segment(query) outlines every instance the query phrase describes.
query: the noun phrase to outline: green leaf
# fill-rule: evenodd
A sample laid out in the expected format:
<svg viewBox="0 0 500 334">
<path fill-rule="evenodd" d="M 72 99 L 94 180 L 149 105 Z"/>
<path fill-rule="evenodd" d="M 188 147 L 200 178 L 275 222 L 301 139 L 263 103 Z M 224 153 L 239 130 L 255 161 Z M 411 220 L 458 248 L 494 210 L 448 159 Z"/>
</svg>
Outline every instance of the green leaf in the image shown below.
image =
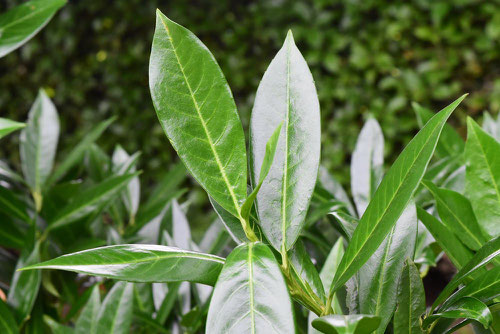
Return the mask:
<svg viewBox="0 0 500 334">
<path fill-rule="evenodd" d="M 99 289 L 99 285 L 98 284 L 92 287 L 92 291 L 91 294 L 85 306 L 81 312 L 75 325 L 75 334 L 95 334 L 96 332 L 97 319 L 101 305 Z"/>
<path fill-rule="evenodd" d="M 349 213 L 353 216 L 357 215 L 356 214 L 355 210 L 350 200 L 350 199 L 345 190 L 340 183 L 333 176 L 329 174 L 328 170 L 324 167 L 320 166 L 319 171 L 318 179 L 321 186 L 331 194 L 335 199 L 344 203 Z"/>
<path fill-rule="evenodd" d="M 422 184 L 431 192 L 435 199 L 438 212 L 440 217 L 449 230 L 450 230 L 468 247 L 473 250 L 479 250 L 486 241 L 482 234 L 482 232 L 470 203 L 466 197 L 454 191 L 436 187 L 432 182 L 424 180 Z"/>
<path fill-rule="evenodd" d="M 460 318 L 473 319 L 481 323 L 486 329 L 492 322 L 492 315 L 488 307 L 483 303 L 477 299 L 472 297 L 464 297 L 447 306 L 449 307 L 444 308 L 439 312 L 428 316 L 424 319 L 423 324 L 424 328 L 429 326 L 431 323 L 440 318 L 449 318 L 456 319 Z"/>
<path fill-rule="evenodd" d="M 479 270 L 493 259 L 500 254 L 500 236 L 494 239 L 493 239 L 488 242 L 480 249 L 476 252 L 472 258 L 453 278 L 447 285 L 436 299 L 431 307 L 431 311 L 435 309 L 439 305 L 467 278 Z"/>
<path fill-rule="evenodd" d="M 61 179 L 68 171 L 81 161 L 85 153 L 91 146 L 102 134 L 116 118 L 113 117 L 100 123 L 96 126 L 87 134 L 81 140 L 75 147 L 73 147 L 69 153 L 61 163 L 57 165 L 53 173 L 52 173 L 47 181 L 47 185 L 50 186 Z"/>
<path fill-rule="evenodd" d="M 350 170 L 351 172 L 351 185 L 352 195 L 357 208 L 358 216 L 362 216 L 383 176 L 384 148 L 384 139 L 382 131 L 379 124 L 374 118 L 370 118 L 363 127 L 357 139 L 355 149 L 352 154 Z"/>
<path fill-rule="evenodd" d="M 500 116 L 497 115 L 497 118 L 495 122 L 494 118 L 488 112 L 484 112 L 483 122 L 482 125 L 482 129 L 487 133 L 498 141 L 500 141 Z"/>
<path fill-rule="evenodd" d="M 136 282 L 169 282 L 186 281 L 214 285 L 218 275 L 224 263 L 224 259 L 214 255 L 182 250 L 174 247 L 151 245 L 117 245 L 97 248 L 64 255 L 54 259 L 23 268 L 23 270 L 32 269 L 56 269 L 72 271 L 86 274 L 106 277 L 114 279 Z"/>
<path fill-rule="evenodd" d="M 321 317 L 313 320 L 312 324 L 314 328 L 325 334 L 367 334 L 371 333 L 377 329 L 380 323 L 380 318 L 376 316 L 359 314 L 353 314 L 349 315 L 330 315 Z"/>
<path fill-rule="evenodd" d="M 242 225 L 238 218 L 232 215 L 216 202 L 213 198 L 209 196 L 209 199 L 215 211 L 231 236 L 236 243 L 240 244 L 245 242 L 248 240 Z"/>
<path fill-rule="evenodd" d="M 9 119 L 4 118 L 0 118 L 0 139 L 9 134 L 20 129 L 24 128 L 26 125 L 25 123 L 16 122 Z"/>
<path fill-rule="evenodd" d="M 241 215 L 243 219 L 248 220 L 253 204 L 262 185 L 271 168 L 274 158 L 277 146 L 280 133 L 282 128 L 283 122 L 278 125 L 266 144 L 266 147 L 264 157 L 262 161 L 258 183 L 243 204 L 241 208 Z"/>
<path fill-rule="evenodd" d="M 394 333 L 403 334 L 422 334 L 424 333 L 420 325 L 420 317 L 426 311 L 425 294 L 424 288 L 419 270 L 411 260 L 407 259 L 400 278 L 397 299 L 397 303 L 398 305 L 394 315 Z"/>
<path fill-rule="evenodd" d="M 25 247 L 25 235 L 24 231 L 20 229 L 20 225 L 17 221 L 13 220 L 9 217 L 2 214 L 0 214 L 1 227 L 0 230 L 0 245 L 7 248 L 22 249 Z"/>
<path fill-rule="evenodd" d="M 19 330 L 15 320 L 14 317 L 10 311 L 8 307 L 2 299 L 0 299 L 0 331 L 1 333 L 10 334 L 15 334 L 19 333 Z"/>
<path fill-rule="evenodd" d="M 122 192 L 122 199 L 125 206 L 128 212 L 131 217 L 131 222 L 133 223 L 139 207 L 140 195 L 140 185 L 139 178 L 140 177 L 136 176 L 131 179 L 125 188 Z M 119 169 L 120 166 L 127 165 L 127 163 L 131 157 L 120 145 L 116 145 L 112 158 L 112 162 L 114 167 Z M 125 171 L 126 172 L 136 172 L 135 162 Z M 122 175 L 123 173 L 117 173 Z"/>
<path fill-rule="evenodd" d="M 270 248 L 263 243 L 247 243 L 239 246 L 232 251 L 228 257 L 216 284 L 209 308 L 206 329 L 206 334 L 232 333 L 236 334 L 243 333 L 295 333 L 295 324 L 291 300 L 280 268 Z"/>
<path fill-rule="evenodd" d="M 74 332 L 73 328 L 63 325 L 59 323 L 48 315 L 43 315 L 43 320 L 45 323 L 50 329 L 52 334 L 70 334 L 74 333 Z"/>
<path fill-rule="evenodd" d="M 24 3 L 8 11 L 0 16 L 0 58 L 11 52 L 21 46 L 28 41 L 40 31 L 50 20 L 57 10 L 63 6 L 66 2 L 65 0 L 32 0 Z"/>
<path fill-rule="evenodd" d="M 26 206 L 24 202 L 17 198 L 15 194 L 11 190 L 4 187 L 0 184 L 0 210 L 9 216 L 17 218 L 27 223 L 31 221 L 31 220 L 26 211 Z"/>
<path fill-rule="evenodd" d="M 418 218 L 424 225 L 447 255 L 455 266 L 459 269 L 461 268 L 472 258 L 473 254 L 470 249 L 464 246 L 461 241 L 457 238 L 453 232 L 436 218 L 420 207 L 417 207 L 417 214 Z"/>
<path fill-rule="evenodd" d="M 133 310 L 133 284 L 125 282 L 118 282 L 113 287 L 105 298 L 99 311 L 96 327 L 96 333 L 110 333 L 117 334 L 124 333 L 122 334 L 130 333 L 130 328 L 132 320 Z"/>
<path fill-rule="evenodd" d="M 38 95 L 29 113 L 27 124 L 21 133 L 20 140 L 20 153 L 23 172 L 25 179 L 33 194 L 38 212 L 41 208 L 41 198 L 45 183 L 52 169 L 56 152 L 60 129 L 59 118 L 55 106 L 43 90 L 40 90 Z"/>
<path fill-rule="evenodd" d="M 138 172 L 135 173 L 115 176 L 112 176 L 98 184 L 94 185 L 82 192 L 74 196 L 69 204 L 61 210 L 53 220 L 49 223 L 48 230 L 53 230 L 69 224 L 93 212 L 99 208 L 101 208 L 112 199 L 124 187 L 136 176 L 140 173 Z"/>
<path fill-rule="evenodd" d="M 479 223 L 488 234 L 492 237 L 500 236 L 500 224 L 498 224 L 498 217 L 500 217 L 500 156 L 500 143 L 486 133 L 471 118 L 467 118 L 467 124 L 468 134 L 465 151 L 466 163 L 466 188 L 465 192 L 470 200 Z"/>
<path fill-rule="evenodd" d="M 358 273 L 359 277 L 359 291 L 358 291 L 360 307 L 360 312 L 364 314 L 371 314 L 381 317 L 381 322 L 376 332 L 383 334 L 392 317 L 397 304 L 398 283 L 400 279 L 405 260 L 414 256 L 417 231 L 417 221 L 415 205 L 412 200 L 380 246 L 365 264 L 361 268 Z"/>
<path fill-rule="evenodd" d="M 247 176 L 245 139 L 242 127 L 230 89 L 214 57 L 198 38 L 188 30 L 172 21 L 157 10 L 156 30 L 154 35 L 149 69 L 150 89 L 154 105 L 161 124 L 172 145 L 187 168 L 204 189 L 226 210 L 239 218 L 240 206 L 247 196 Z"/>
<path fill-rule="evenodd" d="M 464 95 L 434 116 L 420 131 L 407 146 L 389 170 L 382 181 L 360 221 L 347 248 L 332 285 L 332 294 L 347 282 L 371 256 L 375 252 L 404 210 L 421 180 L 433 153 L 441 131 L 446 121 L 453 111 L 465 97 Z"/>
<path fill-rule="evenodd" d="M 290 249 L 298 237 L 304 225 L 307 210 L 316 182 L 319 167 L 320 147 L 320 117 L 319 104 L 314 81 L 306 62 L 294 42 L 292 34 L 289 31 L 283 46 L 272 61 L 259 84 L 251 117 L 250 134 L 252 184 L 257 184 L 260 177 L 260 168 L 265 156 L 266 142 L 279 124 L 284 121 L 284 126 L 279 138 L 273 165 L 258 194 L 256 205 L 261 228 L 272 246 L 280 251 Z"/>
</svg>

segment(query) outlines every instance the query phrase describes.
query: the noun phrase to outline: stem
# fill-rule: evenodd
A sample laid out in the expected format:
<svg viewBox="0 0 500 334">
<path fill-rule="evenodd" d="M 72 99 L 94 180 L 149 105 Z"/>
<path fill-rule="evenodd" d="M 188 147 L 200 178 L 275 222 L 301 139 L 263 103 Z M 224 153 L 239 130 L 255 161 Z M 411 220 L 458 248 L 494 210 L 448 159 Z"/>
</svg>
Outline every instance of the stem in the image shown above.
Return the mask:
<svg viewBox="0 0 500 334">
<path fill-rule="evenodd" d="M 250 225 L 249 219 L 247 220 L 246 220 L 240 216 L 239 219 L 244 231 L 246 236 L 249 241 L 254 242 L 260 241 Z"/>
</svg>

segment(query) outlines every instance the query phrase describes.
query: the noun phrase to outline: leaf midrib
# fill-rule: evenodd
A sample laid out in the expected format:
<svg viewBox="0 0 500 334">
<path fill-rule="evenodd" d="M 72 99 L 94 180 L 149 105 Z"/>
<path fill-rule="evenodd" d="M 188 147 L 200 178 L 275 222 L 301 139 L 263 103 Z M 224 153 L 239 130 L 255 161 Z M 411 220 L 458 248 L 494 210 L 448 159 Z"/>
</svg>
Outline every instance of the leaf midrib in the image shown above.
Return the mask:
<svg viewBox="0 0 500 334">
<path fill-rule="evenodd" d="M 57 5 L 52 4 L 46 7 L 41 6 L 37 8 L 28 14 L 16 20 L 10 22 L 4 26 L 0 26 L 0 31 L 4 31 L 12 26 L 20 23 L 29 19 L 34 16 L 34 15 L 39 14 L 50 9 L 54 7 L 57 7 Z"/>
<path fill-rule="evenodd" d="M 248 280 L 249 280 L 250 309 L 251 331 L 252 334 L 255 334 L 255 324 L 254 303 L 255 305 L 254 298 L 254 294 L 253 267 L 253 244 L 250 243 L 248 246 L 248 260 L 247 258 L 248 264 L 249 276 Z"/>
</svg>

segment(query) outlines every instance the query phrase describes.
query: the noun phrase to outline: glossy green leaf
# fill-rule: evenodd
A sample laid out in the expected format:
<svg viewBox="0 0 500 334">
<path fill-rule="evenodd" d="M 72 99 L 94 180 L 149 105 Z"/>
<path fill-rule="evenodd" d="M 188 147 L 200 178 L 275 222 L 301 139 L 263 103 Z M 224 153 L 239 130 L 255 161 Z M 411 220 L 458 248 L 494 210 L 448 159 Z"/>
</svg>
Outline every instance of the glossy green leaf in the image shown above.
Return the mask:
<svg viewBox="0 0 500 334">
<path fill-rule="evenodd" d="M 420 207 L 417 207 L 417 214 L 418 218 L 424 225 L 447 255 L 455 266 L 459 269 L 463 267 L 472 258 L 473 254 L 471 250 L 466 247 L 455 235 L 452 231 L 436 218 Z"/>
<path fill-rule="evenodd" d="M 19 333 L 19 330 L 16 322 L 13 315 L 12 314 L 8 307 L 2 299 L 0 299 L 0 331 L 1 333 L 10 334 L 15 334 Z"/>
<path fill-rule="evenodd" d="M 133 284 L 126 282 L 118 282 L 112 288 L 104 300 L 98 314 L 96 328 L 96 333 L 110 333 L 117 334 L 124 333 L 122 334 L 130 333 L 130 327 L 132 322 L 133 308 Z"/>
<path fill-rule="evenodd" d="M 428 316 L 424 319 L 423 324 L 424 327 L 428 327 L 431 323 L 440 318 L 450 318 L 454 319 L 463 318 L 472 319 L 478 321 L 486 328 L 492 323 L 492 315 L 488 307 L 483 303 L 477 299 L 472 297 L 463 297 L 436 313 Z"/>
<path fill-rule="evenodd" d="M 497 119 L 496 120 L 492 117 L 490 113 L 486 112 L 484 112 L 483 122 L 482 125 L 482 129 L 487 133 L 498 141 L 500 141 L 500 116 L 497 115 Z"/>
<path fill-rule="evenodd" d="M 235 242 L 239 244 L 247 241 L 248 240 L 246 236 L 245 232 L 239 219 L 234 216 L 227 211 L 214 200 L 209 196 L 209 199 L 215 211 L 231 236 Z"/>
<path fill-rule="evenodd" d="M 443 290 L 434 302 L 431 308 L 431 312 L 439 305 L 468 277 L 475 273 L 492 260 L 500 254 L 500 236 L 494 239 L 493 239 L 488 242 L 480 249 L 476 252 L 472 258 L 453 278 Z"/>
<path fill-rule="evenodd" d="M 440 217 L 449 230 L 450 230 L 468 247 L 473 250 L 478 250 L 486 242 L 486 238 L 484 238 L 469 200 L 464 196 L 454 191 L 437 187 L 431 182 L 424 180 L 423 183 L 427 189 L 431 192 L 435 199 L 438 212 Z"/>
<path fill-rule="evenodd" d="M 426 168 L 432 156 L 444 124 L 453 111 L 466 96 L 462 96 L 454 102 L 434 116 L 420 131 L 406 147 L 387 173 L 382 181 L 360 221 L 346 250 L 335 277 L 331 292 L 334 292 L 346 283 L 371 256 L 375 252 L 404 210 L 423 177 Z"/>
<path fill-rule="evenodd" d="M 81 312 L 75 325 L 75 334 L 96 334 L 96 329 L 98 316 L 101 305 L 100 295 L 99 290 L 99 286 L 95 285 L 92 289 L 91 294 L 85 306 Z"/>
<path fill-rule="evenodd" d="M 11 52 L 21 46 L 38 33 L 50 20 L 57 10 L 63 6 L 66 2 L 65 0 L 32 0 L 24 3 L 18 6 L 13 8 L 0 16 L 0 58 Z"/>
<path fill-rule="evenodd" d="M 359 222 L 360 221 L 356 218 L 351 216 L 350 215 L 340 211 L 336 211 L 338 212 L 332 212 L 331 215 L 338 221 L 340 229 L 341 229 L 349 241 L 351 239 L 354 232 Z"/>
<path fill-rule="evenodd" d="M 409 258 L 405 263 L 399 283 L 397 298 L 397 308 L 394 315 L 394 333 L 403 334 L 424 334 L 420 324 L 420 318 L 424 313 L 426 309 L 424 286 L 420 277 L 420 273 L 418 269 L 412 261 Z"/>
<path fill-rule="evenodd" d="M 271 63 L 266 71 L 258 88 L 251 117 L 250 130 L 251 163 L 253 184 L 257 184 L 260 177 L 260 168 L 264 160 L 266 149 L 266 142 L 279 124 L 284 122 L 273 164 L 257 196 L 256 205 L 261 228 L 272 246 L 278 250 L 289 250 L 297 239 L 304 224 L 308 206 L 315 186 L 319 167 L 320 147 L 320 117 L 318 97 L 312 76 L 304 59 L 295 44 L 291 32 L 289 32 L 283 46 Z"/>
<path fill-rule="evenodd" d="M 59 212 L 57 216 L 53 218 L 53 220 L 49 222 L 48 230 L 53 230 L 69 224 L 91 213 L 99 208 L 101 208 L 108 202 L 139 173 L 135 173 L 116 176 L 112 176 L 98 184 L 91 187 L 73 197 L 70 203 Z"/>
<path fill-rule="evenodd" d="M 9 216 L 17 218 L 25 222 L 29 222 L 31 220 L 26 211 L 26 207 L 25 203 L 18 198 L 11 190 L 4 187 L 0 184 L 0 210 Z"/>
<path fill-rule="evenodd" d="M 31 189 L 37 206 L 38 212 L 41 207 L 41 198 L 44 185 L 52 170 L 58 142 L 60 126 L 59 119 L 55 106 L 43 90 L 40 90 L 38 96 L 29 112 L 27 124 L 21 133 L 20 140 L 20 154 L 23 172 L 26 182 Z"/>
<path fill-rule="evenodd" d="M 382 178 L 383 174 L 384 150 L 384 139 L 382 131 L 379 124 L 374 118 L 369 118 L 363 127 L 358 137 L 355 148 L 352 154 L 350 170 L 351 172 L 351 189 L 353 198 L 357 208 L 358 216 L 362 216 Z"/>
<path fill-rule="evenodd" d="M 214 285 L 218 275 L 224 263 L 224 259 L 218 256 L 183 250 L 173 247 L 150 245 L 118 245 L 97 248 L 61 256 L 57 258 L 27 267 L 22 269 L 56 269 L 72 271 L 86 274 L 136 282 L 167 282 L 186 281 Z"/>
<path fill-rule="evenodd" d="M 465 192 L 470 200 L 479 223 L 488 234 L 492 237 L 500 236 L 500 225 L 497 218 L 500 217 L 500 166 L 500 143 L 486 133 L 469 117 L 467 123 L 468 134 L 465 151 L 466 163 L 466 188 Z"/>
<path fill-rule="evenodd" d="M 209 308 L 206 329 L 206 334 L 232 333 L 236 334 L 245 333 L 295 333 L 295 324 L 291 300 L 281 270 L 270 248 L 263 243 L 247 243 L 239 246 L 232 251 L 228 257 L 216 284 Z"/>
<path fill-rule="evenodd" d="M 188 30 L 172 21 L 157 10 L 156 30 L 154 35 L 149 69 L 149 79 L 152 98 L 161 125 L 174 148 L 190 172 L 215 201 L 232 214 L 238 217 L 241 204 L 247 196 L 247 164 L 244 134 L 230 89 L 214 57 L 202 42 Z"/>
<path fill-rule="evenodd" d="M 405 260 L 414 256 L 417 231 L 417 221 L 415 205 L 412 200 L 380 246 L 358 272 L 359 278 L 358 296 L 361 314 L 371 314 L 381 317 L 381 322 L 376 332 L 383 334 L 392 317 L 397 304 L 398 283 L 400 279 Z"/>
<path fill-rule="evenodd" d="M 139 177 L 135 176 L 130 180 L 125 188 L 121 193 L 123 202 L 129 213 L 131 217 L 131 222 L 133 223 L 138 210 L 140 198 L 140 186 Z M 112 162 L 114 167 L 118 168 L 124 164 L 126 165 L 131 157 L 120 145 L 117 145 L 114 151 L 112 158 Z M 126 172 L 136 172 L 135 162 L 133 163 Z"/>
<path fill-rule="evenodd" d="M 5 136 L 11 133 L 20 129 L 24 128 L 26 125 L 25 123 L 16 122 L 9 119 L 3 118 L 0 117 L 0 139 Z"/>
<path fill-rule="evenodd" d="M 314 328 L 325 334 L 367 334 L 371 333 L 377 329 L 380 323 L 380 318 L 376 316 L 359 314 L 353 314 L 349 315 L 330 315 L 321 317 L 313 320 L 312 324 Z"/>
</svg>

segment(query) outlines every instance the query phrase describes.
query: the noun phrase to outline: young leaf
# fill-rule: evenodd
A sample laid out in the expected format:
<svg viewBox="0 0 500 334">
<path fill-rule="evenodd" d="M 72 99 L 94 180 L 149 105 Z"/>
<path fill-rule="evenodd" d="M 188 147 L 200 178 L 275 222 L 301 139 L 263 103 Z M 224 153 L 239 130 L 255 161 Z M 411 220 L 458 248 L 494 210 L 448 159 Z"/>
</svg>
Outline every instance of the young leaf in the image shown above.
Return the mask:
<svg viewBox="0 0 500 334">
<path fill-rule="evenodd" d="M 500 254 L 500 236 L 494 239 L 493 239 L 488 242 L 480 249 L 475 253 L 473 257 L 453 278 L 447 285 L 436 299 L 433 304 L 431 308 L 431 312 L 447 298 L 465 279 L 482 268 L 482 267 L 488 263 Z"/>
<path fill-rule="evenodd" d="M 57 10 L 65 4 L 67 0 L 32 0 L 24 3 L 8 11 L 0 16 L 0 58 L 11 52 L 21 46 L 29 40 L 48 23 Z"/>
<path fill-rule="evenodd" d="M 86 190 L 76 195 L 67 206 L 63 208 L 55 218 L 49 223 L 48 230 L 53 230 L 69 224 L 91 213 L 99 208 L 101 208 L 107 203 L 124 187 L 129 183 L 129 181 L 139 174 L 139 172 L 135 173 L 115 176 L 112 176 L 98 184 L 93 186 Z"/>
<path fill-rule="evenodd" d="M 106 277 L 114 279 L 136 282 L 169 282 L 186 281 L 214 285 L 218 275 L 224 263 L 224 259 L 218 256 L 183 250 L 173 247 L 150 245 L 117 245 L 97 248 L 64 255 L 54 259 L 23 268 L 23 270 L 32 269 L 56 269 L 72 271 L 86 274 Z"/>
<path fill-rule="evenodd" d="M 33 194 L 38 212 L 41 208 L 42 202 L 42 192 L 46 181 L 52 169 L 57 147 L 60 127 L 58 115 L 54 105 L 44 91 L 40 90 L 38 95 L 29 113 L 27 124 L 21 133 L 20 140 L 20 153 L 23 171 L 26 183 L 28 184 Z"/>
<path fill-rule="evenodd" d="M 412 258 L 415 250 L 415 246 L 417 231 L 417 221 L 415 205 L 412 200 L 387 236 L 381 245 L 359 271 L 359 284 L 358 291 L 360 307 L 360 312 L 364 314 L 371 314 L 381 317 L 381 322 L 376 332 L 383 334 L 395 310 L 397 301 L 398 284 L 406 258 Z"/>
<path fill-rule="evenodd" d="M 330 315 L 321 317 L 313 320 L 312 324 L 314 328 L 325 334 L 367 334 L 371 333 L 377 329 L 380 323 L 380 318 L 376 316 L 359 314 L 353 314 L 349 315 Z"/>
<path fill-rule="evenodd" d="M 19 330 L 15 320 L 14 317 L 10 311 L 8 307 L 0 297 L 0 331 L 1 333 L 10 334 L 15 334 L 19 333 Z"/>
<path fill-rule="evenodd" d="M 9 119 L 4 118 L 0 118 L 0 139 L 5 136 L 17 130 L 24 128 L 27 125 L 24 123 L 16 122 Z"/>
<path fill-rule="evenodd" d="M 446 308 L 441 309 L 439 313 L 432 314 L 426 317 L 423 322 L 424 328 L 429 326 L 431 323 L 440 318 L 450 318 L 454 319 L 463 318 L 472 319 L 478 321 L 486 328 L 492 323 L 492 315 L 488 307 L 483 303 L 477 299 L 472 297 L 464 297 L 451 304 Z"/>
<path fill-rule="evenodd" d="M 431 192 L 435 199 L 438 212 L 440 217 L 449 230 L 453 231 L 458 238 L 468 247 L 473 250 L 478 250 L 487 241 L 483 236 L 482 232 L 470 203 L 468 199 L 462 195 L 454 191 L 437 187 L 431 182 L 425 180 L 421 183 Z"/>
<path fill-rule="evenodd" d="M 157 9 L 157 19 L 150 60 L 149 73 L 150 90 L 155 108 L 161 124 L 172 145 L 187 168 L 204 189 L 226 210 L 238 218 L 240 206 L 247 196 L 247 166 L 244 134 L 230 89 L 214 57 L 202 42 L 188 30 L 172 21 Z"/>
<path fill-rule="evenodd" d="M 337 290 L 347 282 L 371 256 L 380 245 L 407 205 L 424 174 L 426 168 L 431 158 L 443 127 L 446 121 L 453 111 L 465 97 L 464 95 L 434 116 L 420 131 L 407 146 L 389 170 L 382 181 L 360 221 L 347 248 L 332 285 L 331 294 Z"/>
<path fill-rule="evenodd" d="M 384 138 L 379 123 L 374 119 L 370 117 L 363 127 L 358 137 L 354 151 L 351 160 L 351 185 L 352 195 L 357 208 L 358 216 L 362 216 L 382 178 L 383 174 L 383 168 Z"/>
<path fill-rule="evenodd" d="M 232 333 L 236 334 L 243 333 L 295 333 L 295 324 L 291 300 L 281 271 L 270 248 L 263 243 L 250 243 L 241 245 L 234 249 L 228 257 L 217 281 L 209 308 L 206 329 L 206 334 Z"/>
<path fill-rule="evenodd" d="M 101 305 L 99 289 L 99 285 L 95 285 L 92 289 L 91 294 L 86 304 L 76 322 L 75 327 L 75 334 L 92 334 L 96 333 L 96 329 L 97 321 L 98 316 Z"/>
<path fill-rule="evenodd" d="M 500 224 L 498 224 L 498 217 L 500 217 L 500 156 L 500 143 L 486 133 L 471 118 L 467 118 L 467 124 L 468 134 L 465 151 L 466 163 L 466 193 L 470 200 L 478 221 L 486 232 L 492 237 L 500 236 Z"/>
<path fill-rule="evenodd" d="M 105 298 L 99 311 L 96 327 L 96 333 L 109 333 L 124 334 L 129 333 L 132 320 L 133 304 L 133 284 L 125 282 L 118 282 L 113 287 Z"/>
<path fill-rule="evenodd" d="M 464 246 L 461 241 L 457 238 L 453 232 L 436 218 L 420 207 L 417 207 L 417 214 L 418 218 L 425 226 L 456 267 L 460 270 L 472 258 L 473 254 L 470 249 Z"/>
<path fill-rule="evenodd" d="M 424 334 L 423 330 L 421 329 L 420 320 L 421 315 L 424 314 L 426 308 L 424 287 L 421 279 L 419 270 L 409 258 L 405 263 L 399 283 L 399 287 L 397 297 L 397 303 L 398 305 L 394 315 L 394 333 L 403 334 Z"/>
<path fill-rule="evenodd" d="M 260 177 L 260 168 L 265 156 L 266 141 L 280 123 L 285 122 L 281 133 L 273 165 L 257 197 L 257 210 L 263 232 L 273 247 L 280 251 L 290 250 L 303 227 L 306 213 L 316 182 L 318 172 L 320 152 L 320 119 L 319 104 L 314 81 L 305 60 L 296 46 L 291 32 L 289 32 L 283 46 L 272 61 L 265 73 L 257 91 L 254 107 L 252 111 L 250 127 L 252 159 L 251 158 L 253 184 L 257 184 Z"/>
</svg>

